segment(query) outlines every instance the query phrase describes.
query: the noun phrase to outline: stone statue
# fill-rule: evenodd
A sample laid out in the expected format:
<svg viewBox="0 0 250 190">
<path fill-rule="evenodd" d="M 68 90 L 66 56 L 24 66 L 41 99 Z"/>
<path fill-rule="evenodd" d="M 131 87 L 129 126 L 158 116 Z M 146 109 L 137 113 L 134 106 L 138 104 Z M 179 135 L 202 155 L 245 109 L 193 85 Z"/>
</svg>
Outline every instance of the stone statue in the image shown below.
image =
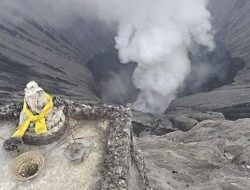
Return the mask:
<svg viewBox="0 0 250 190">
<path fill-rule="evenodd" d="M 41 88 L 40 88 L 36 82 L 32 81 L 27 84 L 25 90 L 24 88 L 25 95 L 25 99 L 29 108 L 32 112 L 32 113 L 36 115 L 40 113 L 41 113 L 42 109 L 47 105 L 49 101 L 46 96 L 46 92 Z M 62 110 L 58 108 L 54 107 L 53 107 L 52 111 L 46 116 L 46 125 L 48 130 L 50 130 L 54 128 L 54 130 L 57 130 L 60 126 L 64 124 L 65 120 L 65 116 Z M 19 127 L 27 118 L 27 117 L 23 110 L 20 115 L 19 123 Z M 34 124 L 32 121 L 28 130 L 30 131 L 34 130 Z"/>
<path fill-rule="evenodd" d="M 53 102 L 53 98 L 48 94 L 41 88 L 40 88 L 36 82 L 32 81 L 26 85 L 26 87 L 24 90 L 25 93 L 23 109 L 20 114 L 19 123 L 16 131 L 11 138 L 5 141 L 4 146 L 5 150 L 13 150 L 19 148 L 16 144 L 20 143 L 20 141 L 24 135 L 28 132 L 38 136 L 43 135 L 45 136 L 51 134 L 58 131 L 62 127 L 65 125 L 65 116 L 62 109 L 54 106 Z"/>
</svg>

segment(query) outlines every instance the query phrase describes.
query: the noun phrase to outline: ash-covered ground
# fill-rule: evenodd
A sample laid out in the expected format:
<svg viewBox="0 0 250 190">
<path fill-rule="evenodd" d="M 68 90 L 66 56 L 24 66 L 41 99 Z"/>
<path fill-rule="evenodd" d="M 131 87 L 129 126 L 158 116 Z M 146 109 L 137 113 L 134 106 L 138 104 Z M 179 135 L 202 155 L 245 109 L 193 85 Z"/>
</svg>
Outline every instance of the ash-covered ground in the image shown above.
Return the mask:
<svg viewBox="0 0 250 190">
<path fill-rule="evenodd" d="M 19 148 L 21 152 L 34 151 L 38 151 L 44 156 L 45 164 L 38 177 L 28 182 L 24 181 L 24 182 L 16 180 L 11 172 L 11 166 L 15 157 L 13 153 L 7 152 L 1 146 L 0 152 L 1 156 L 0 160 L 1 170 L 0 189 L 6 190 L 13 189 L 18 189 L 22 190 L 29 189 L 77 189 L 84 189 L 88 190 L 95 189 L 101 178 L 101 172 L 104 155 L 106 139 L 106 134 L 107 122 L 99 120 L 101 121 L 79 121 L 77 125 L 74 128 L 73 134 L 76 139 L 77 143 L 81 143 L 84 145 L 85 151 L 84 159 L 82 163 L 73 163 L 64 156 L 64 152 L 69 143 L 74 143 L 70 132 L 66 137 L 59 141 L 61 143 L 56 142 L 48 145 L 39 146 L 23 145 Z M 11 122 L 1 122 L 0 137 L 9 137 L 15 129 L 15 123 Z"/>
</svg>

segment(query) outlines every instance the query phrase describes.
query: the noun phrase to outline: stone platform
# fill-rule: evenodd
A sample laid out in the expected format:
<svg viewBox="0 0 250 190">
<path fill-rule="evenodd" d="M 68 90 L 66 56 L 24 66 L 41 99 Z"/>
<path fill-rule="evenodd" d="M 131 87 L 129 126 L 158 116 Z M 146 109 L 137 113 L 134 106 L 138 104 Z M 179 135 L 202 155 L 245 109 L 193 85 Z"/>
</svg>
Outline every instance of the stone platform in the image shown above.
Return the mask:
<svg viewBox="0 0 250 190">
<path fill-rule="evenodd" d="M 29 182 L 18 182 L 10 178 L 9 167 L 14 158 L 7 152 L 0 149 L 1 153 L 0 164 L 3 170 L 0 175 L 0 189 L 25 189 L 28 185 L 30 189 L 64 189 L 109 190 L 150 189 L 146 175 L 145 176 L 144 162 L 140 152 L 134 147 L 132 132 L 131 111 L 127 108 L 107 105 L 89 106 L 71 101 L 62 100 L 61 98 L 55 97 L 54 100 L 57 107 L 63 106 L 66 115 L 70 114 L 70 118 L 76 121 L 74 129 L 76 138 L 87 137 L 83 139 L 78 139 L 87 147 L 89 147 L 89 154 L 80 165 L 72 165 L 63 155 L 63 151 L 71 137 L 64 138 L 64 134 L 58 141 L 48 145 L 38 146 L 23 145 L 21 148 L 25 151 L 36 150 L 43 154 L 45 158 L 45 167 L 41 174 Z M 18 103 L 0 107 L 0 123 L 1 125 L 0 136 L 5 137 L 9 137 L 15 128 L 15 121 L 18 117 L 21 107 Z M 60 141 L 65 143 L 55 149 L 53 147 Z"/>
</svg>

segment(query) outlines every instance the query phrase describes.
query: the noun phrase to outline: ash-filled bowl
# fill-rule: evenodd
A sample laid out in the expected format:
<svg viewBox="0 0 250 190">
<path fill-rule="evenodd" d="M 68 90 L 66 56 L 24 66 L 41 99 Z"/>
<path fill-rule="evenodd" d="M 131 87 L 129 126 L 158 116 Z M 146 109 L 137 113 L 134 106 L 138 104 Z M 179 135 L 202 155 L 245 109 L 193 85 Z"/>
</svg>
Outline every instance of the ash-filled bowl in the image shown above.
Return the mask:
<svg viewBox="0 0 250 190">
<path fill-rule="evenodd" d="M 75 162 L 79 162 L 83 161 L 84 156 L 86 152 L 86 150 L 83 144 L 81 143 L 72 143 L 70 144 L 65 148 L 64 153 L 65 157 L 70 160 Z"/>
<path fill-rule="evenodd" d="M 42 155 L 38 152 L 32 151 L 21 154 L 20 156 L 16 157 L 11 166 L 11 171 L 17 180 L 19 180 L 23 181 L 31 179 L 35 177 L 39 174 L 42 169 L 44 165 L 44 159 Z"/>
</svg>

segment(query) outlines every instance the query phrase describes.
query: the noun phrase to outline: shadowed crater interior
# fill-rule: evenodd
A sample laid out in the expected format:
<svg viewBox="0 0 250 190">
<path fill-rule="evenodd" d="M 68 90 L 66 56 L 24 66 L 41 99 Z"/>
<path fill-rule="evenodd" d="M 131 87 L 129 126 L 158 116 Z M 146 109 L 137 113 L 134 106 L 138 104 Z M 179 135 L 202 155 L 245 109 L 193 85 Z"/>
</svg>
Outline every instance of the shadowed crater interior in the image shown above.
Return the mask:
<svg viewBox="0 0 250 190">
<path fill-rule="evenodd" d="M 208 92 L 225 85 L 231 84 L 239 70 L 244 69 L 245 64 L 242 58 L 232 58 L 229 53 L 221 42 L 217 41 L 217 45 L 214 51 L 210 52 L 203 47 L 194 47 L 192 51 L 189 55 L 191 62 L 191 71 L 181 87 L 180 86 L 177 92 L 177 97 L 182 97 L 187 96 L 201 92 Z M 106 103 L 123 104 L 130 103 L 135 101 L 139 91 L 133 84 L 133 73 L 136 67 L 136 63 L 132 63 L 124 64 L 120 63 L 118 52 L 114 47 L 111 47 L 106 50 L 96 55 L 87 64 L 93 74 L 95 81 L 95 91 L 102 100 Z"/>
</svg>

